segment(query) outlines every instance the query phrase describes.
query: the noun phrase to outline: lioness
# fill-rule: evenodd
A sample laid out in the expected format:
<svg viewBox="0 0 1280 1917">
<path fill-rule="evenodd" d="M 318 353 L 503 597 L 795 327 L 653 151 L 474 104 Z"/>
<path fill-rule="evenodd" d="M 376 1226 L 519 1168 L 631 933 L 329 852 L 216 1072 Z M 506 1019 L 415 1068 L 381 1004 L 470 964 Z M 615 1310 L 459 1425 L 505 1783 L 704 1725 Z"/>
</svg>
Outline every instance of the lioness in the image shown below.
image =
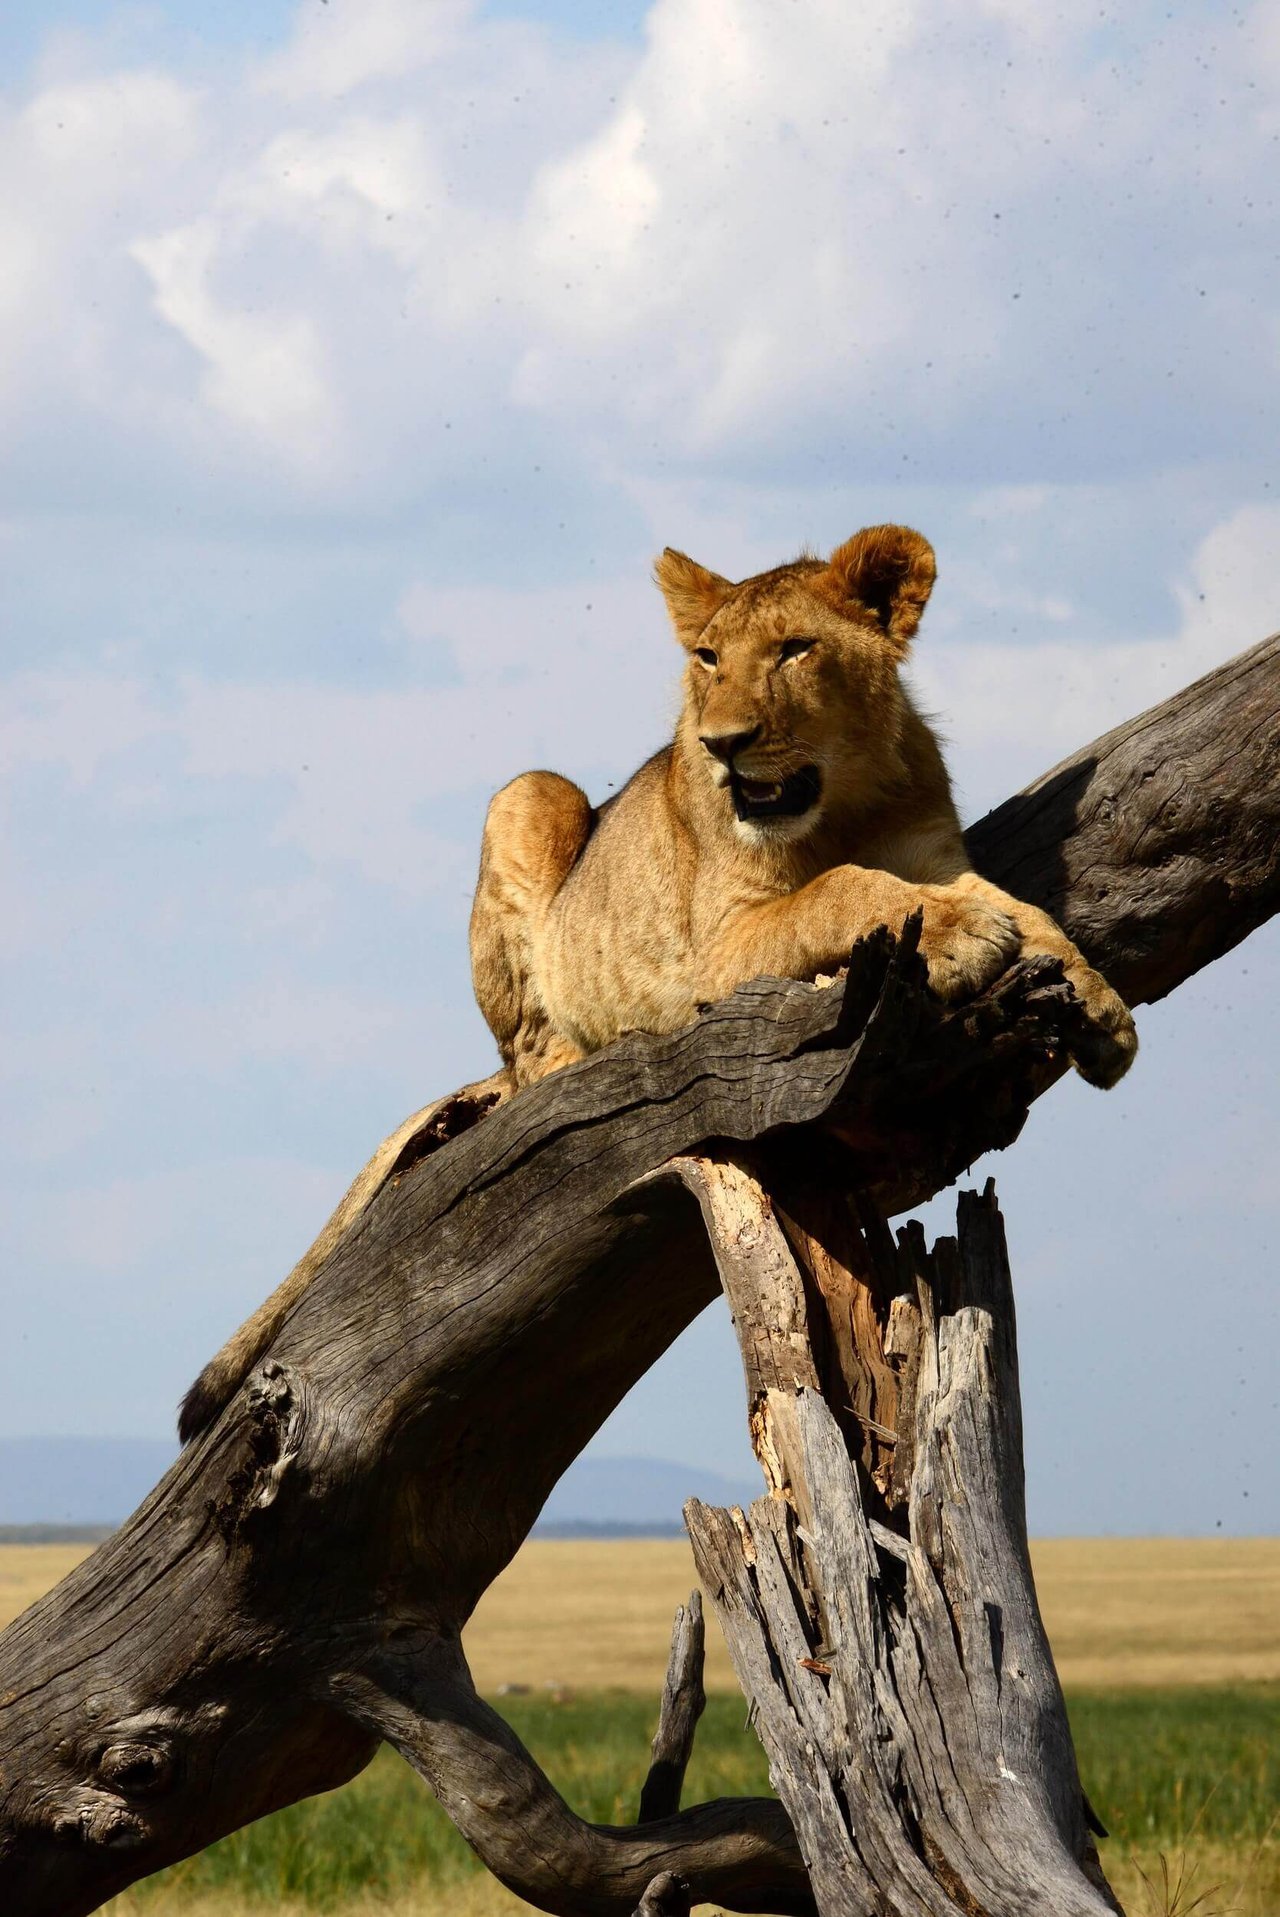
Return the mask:
<svg viewBox="0 0 1280 1917">
<path fill-rule="evenodd" d="M 920 534 L 895 525 L 860 531 L 825 562 L 809 557 L 735 584 L 668 549 L 655 570 L 687 659 L 684 703 L 675 738 L 598 810 L 572 782 L 546 771 L 523 774 L 494 797 L 487 818 L 470 932 L 475 995 L 501 1049 L 507 1076 L 470 1089 L 490 1099 L 527 1084 L 632 1030 L 670 1032 L 692 1021 L 699 1006 L 762 974 L 804 978 L 841 965 L 857 937 L 923 909 L 922 948 L 934 990 L 950 1000 L 981 990 L 1021 952 L 1060 956 L 1086 1014 L 1073 1061 L 1089 1082 L 1109 1087 L 1129 1068 L 1138 1044 L 1129 1010 L 1046 914 L 1007 895 L 970 870 L 938 741 L 913 704 L 899 673 L 935 579 L 934 552 Z M 300 1264 L 205 1368 L 185 1398 L 178 1428 L 185 1441 L 204 1428 L 229 1400 L 309 1286 L 317 1268 L 357 1221 L 435 1108 L 426 1108 L 382 1145 Z"/>
<path fill-rule="evenodd" d="M 886 524 L 860 531 L 823 561 L 809 556 L 735 584 L 669 548 L 654 569 L 686 659 L 683 706 L 675 737 L 599 809 L 568 779 L 540 770 L 517 777 L 489 805 L 470 929 L 474 991 L 515 1086 L 524 1086 L 633 1030 L 668 1033 L 692 1021 L 699 1006 L 762 974 L 806 979 L 843 963 L 854 940 L 883 924 L 896 930 L 917 907 L 923 911 L 922 951 L 933 990 L 950 1001 L 981 991 L 1021 953 L 1059 956 L 1086 1014 L 1072 1060 L 1089 1083 L 1110 1087 L 1128 1070 L 1138 1043 L 1127 1006 L 1045 913 L 1011 897 L 970 869 L 939 743 L 902 682 L 901 669 L 936 577 L 935 553 L 920 533 Z"/>
</svg>

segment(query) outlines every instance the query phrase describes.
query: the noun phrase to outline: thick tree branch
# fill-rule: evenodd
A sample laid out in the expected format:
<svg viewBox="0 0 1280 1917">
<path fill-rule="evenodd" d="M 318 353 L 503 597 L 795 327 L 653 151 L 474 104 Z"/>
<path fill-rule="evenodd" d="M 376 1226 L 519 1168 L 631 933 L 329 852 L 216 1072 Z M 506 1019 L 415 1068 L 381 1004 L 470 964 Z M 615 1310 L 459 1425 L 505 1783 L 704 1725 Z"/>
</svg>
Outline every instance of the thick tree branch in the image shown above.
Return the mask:
<svg viewBox="0 0 1280 1917">
<path fill-rule="evenodd" d="M 657 1877 L 676 1870 L 694 1887 L 698 1901 L 718 1902 L 735 1910 L 805 1913 L 813 1903 L 786 1814 L 774 1799 L 724 1799 L 632 1827 L 591 1826 L 573 1814 L 498 1713 L 476 1695 L 459 1647 L 423 1639 L 370 1661 L 363 1671 L 336 1679 L 335 1696 L 354 1717 L 387 1738 L 425 1778 L 452 1820 L 496 1877 L 543 1910 L 592 1917 L 615 1917 L 640 1905 Z"/>
<path fill-rule="evenodd" d="M 976 867 L 1018 896 L 1047 909 L 1132 1006 L 1158 999 L 1236 945 L 1280 907 L 1280 637 L 1276 634 L 1074 754 L 974 825 L 966 837 Z"/>
</svg>

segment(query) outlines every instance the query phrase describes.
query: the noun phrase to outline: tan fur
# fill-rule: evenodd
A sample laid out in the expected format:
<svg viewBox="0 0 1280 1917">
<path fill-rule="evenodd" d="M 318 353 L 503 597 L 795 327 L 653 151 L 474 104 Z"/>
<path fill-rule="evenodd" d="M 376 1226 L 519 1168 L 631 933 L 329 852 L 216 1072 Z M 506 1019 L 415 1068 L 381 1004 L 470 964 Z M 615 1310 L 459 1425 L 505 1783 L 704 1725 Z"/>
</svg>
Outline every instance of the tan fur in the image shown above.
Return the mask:
<svg viewBox="0 0 1280 1917">
<path fill-rule="evenodd" d="M 572 782 L 544 771 L 522 775 L 496 795 L 488 816 L 470 931 L 476 996 L 517 1086 L 527 1084 L 632 1030 L 671 1032 L 692 1021 L 699 1007 L 759 975 L 807 978 L 841 965 L 855 939 L 923 910 L 922 948 L 934 990 L 950 1001 L 981 991 L 1022 952 L 1060 956 L 1088 1018 L 1073 1061 L 1091 1083 L 1112 1085 L 1130 1065 L 1138 1042 L 1125 1005 L 1046 914 L 1003 893 L 970 869 L 939 743 L 913 704 L 900 670 L 935 580 L 935 555 L 919 533 L 883 525 L 859 532 L 824 561 L 806 558 L 735 584 L 668 548 L 654 570 L 687 660 L 677 735 L 598 812 Z M 754 798 L 811 767 L 821 779 L 819 800 L 799 817 L 738 818 L 729 767 Z"/>
</svg>

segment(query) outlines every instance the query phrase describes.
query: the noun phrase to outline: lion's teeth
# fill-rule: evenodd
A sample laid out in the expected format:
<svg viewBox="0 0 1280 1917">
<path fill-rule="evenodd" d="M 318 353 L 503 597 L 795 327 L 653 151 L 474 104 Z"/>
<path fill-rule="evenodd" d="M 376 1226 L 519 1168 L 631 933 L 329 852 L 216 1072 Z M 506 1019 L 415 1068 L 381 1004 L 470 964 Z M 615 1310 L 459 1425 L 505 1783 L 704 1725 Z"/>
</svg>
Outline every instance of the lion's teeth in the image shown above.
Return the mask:
<svg viewBox="0 0 1280 1917">
<path fill-rule="evenodd" d="M 784 788 L 783 782 L 761 780 L 743 779 L 741 783 L 744 795 L 750 802 L 758 804 L 773 803 L 782 797 Z"/>
</svg>

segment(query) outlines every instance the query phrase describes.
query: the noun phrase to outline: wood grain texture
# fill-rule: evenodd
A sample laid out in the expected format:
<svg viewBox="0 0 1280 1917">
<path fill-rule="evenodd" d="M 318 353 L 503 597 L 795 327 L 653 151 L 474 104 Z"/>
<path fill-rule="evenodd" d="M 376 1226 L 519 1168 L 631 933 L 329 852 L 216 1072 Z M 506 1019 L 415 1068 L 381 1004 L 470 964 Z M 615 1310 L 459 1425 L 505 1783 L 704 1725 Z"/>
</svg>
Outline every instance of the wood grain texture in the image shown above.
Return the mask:
<svg viewBox="0 0 1280 1917">
<path fill-rule="evenodd" d="M 860 1898 L 909 1840 L 886 1823 L 880 1860 L 834 1852 L 808 1875 L 800 1851 L 830 1815 L 830 1773 L 806 1775 L 788 1817 L 772 1802 L 700 1806 L 624 1831 L 577 1820 L 470 1682 L 457 1638 L 475 1603 L 527 1534 L 553 1484 L 624 1394 L 717 1291 L 704 1210 L 672 1159 L 764 1150 L 785 1200 L 773 1220 L 780 1252 L 804 1254 L 829 1324 L 806 1359 L 782 1323 L 763 1327 L 751 1358 L 764 1392 L 802 1407 L 777 1441 L 778 1470 L 822 1471 L 825 1438 L 806 1410 L 837 1375 L 851 1386 L 835 1426 L 848 1477 L 847 1420 L 864 1436 L 874 1512 L 830 1542 L 841 1575 L 912 1580 L 923 1629 L 947 1575 L 928 1553 L 924 1483 L 946 1483 L 930 1434 L 967 1414 L 917 1352 L 931 1337 L 924 1306 L 885 1304 L 882 1255 L 858 1214 L 871 1262 L 858 1274 L 827 1239 L 831 1222 L 801 1207 L 806 1165 L 838 1166 L 843 1186 L 884 1211 L 941 1187 L 983 1150 L 1015 1138 L 1031 1102 L 1060 1069 L 1074 1006 L 1051 963 L 1022 965 L 971 1005 L 945 1011 L 924 991 L 911 931 L 868 940 L 837 987 L 757 980 L 672 1037 L 633 1037 L 449 1131 L 403 1129 L 350 1209 L 304 1260 L 310 1283 L 291 1292 L 243 1385 L 123 1528 L 0 1637 L 0 1906 L 34 1917 L 79 1917 L 134 1880 L 268 1811 L 353 1775 L 385 1737 L 417 1763 L 486 1863 L 525 1898 L 549 1910 L 623 1917 L 674 1892 L 664 1873 L 728 1908 L 802 1912 L 827 1892 Z M 990 875 L 1057 910 L 1094 960 L 1136 999 L 1164 993 L 1276 909 L 1276 741 L 1280 734 L 1280 648 L 1274 640 L 1104 741 L 974 829 L 974 851 Z M 738 1541 L 775 1620 L 796 1604 L 789 1507 L 777 1499 Z M 833 1680 L 801 1664 L 790 1675 L 786 1710 L 815 1726 Z M 1049 1735 L 1001 1701 L 1009 1738 Z M 895 1570 L 890 1539 L 909 1521 L 914 1555 Z M 1038 1805 L 1047 1829 L 1065 1817 L 1068 1791 Z M 999 1507 L 1000 1547 L 1016 1562 L 1013 1516 Z M 821 1646 L 803 1606 L 794 1616 L 795 1642 Z M 846 1627 L 875 1636 L 865 1592 Z M 940 1878 L 929 1868 L 918 1908 L 935 1909 Z"/>
</svg>

